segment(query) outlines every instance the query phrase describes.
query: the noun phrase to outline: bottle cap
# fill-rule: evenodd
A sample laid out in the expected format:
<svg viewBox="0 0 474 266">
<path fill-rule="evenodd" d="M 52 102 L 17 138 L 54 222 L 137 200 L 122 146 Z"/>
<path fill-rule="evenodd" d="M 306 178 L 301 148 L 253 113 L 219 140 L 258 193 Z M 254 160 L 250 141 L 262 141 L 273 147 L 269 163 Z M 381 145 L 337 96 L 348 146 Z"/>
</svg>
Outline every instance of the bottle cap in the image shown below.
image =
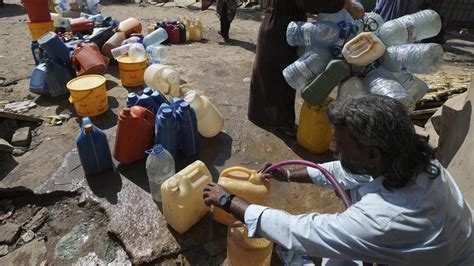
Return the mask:
<svg viewBox="0 0 474 266">
<path fill-rule="evenodd" d="M 173 113 L 173 110 L 169 107 L 165 107 L 164 109 L 163 107 L 162 114 L 165 117 L 171 117 Z"/>
<path fill-rule="evenodd" d="M 89 132 L 92 131 L 93 127 L 92 124 L 86 124 L 84 127 L 85 132 Z"/>
<path fill-rule="evenodd" d="M 154 145 L 152 150 L 152 154 L 156 154 L 154 155 L 162 153 L 164 150 L 163 146 L 161 144 L 157 144 L 155 145 Z"/>
<path fill-rule="evenodd" d="M 177 191 L 179 188 L 179 181 L 176 179 L 169 179 L 167 183 L 167 189 L 170 191 Z"/>
</svg>

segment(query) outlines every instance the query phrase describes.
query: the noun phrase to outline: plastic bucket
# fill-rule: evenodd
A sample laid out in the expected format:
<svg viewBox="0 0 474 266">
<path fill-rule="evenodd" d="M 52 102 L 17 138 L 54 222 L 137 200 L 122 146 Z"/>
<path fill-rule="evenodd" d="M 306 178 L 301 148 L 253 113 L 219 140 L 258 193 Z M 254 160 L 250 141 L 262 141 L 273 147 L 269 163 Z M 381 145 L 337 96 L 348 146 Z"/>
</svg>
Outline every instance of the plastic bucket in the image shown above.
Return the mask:
<svg viewBox="0 0 474 266">
<path fill-rule="evenodd" d="M 32 36 L 32 40 L 34 41 L 40 38 L 41 36 L 50 31 L 54 32 L 55 30 L 54 22 L 51 20 L 49 20 L 51 21 L 38 23 L 28 22 L 28 27 Z"/>
<path fill-rule="evenodd" d="M 96 116 L 106 112 L 109 106 L 106 91 L 106 81 L 105 77 L 98 75 L 93 74 L 91 75 L 86 75 L 78 77 L 73 79 L 67 83 L 67 87 L 70 93 L 69 101 L 74 105 L 75 112 L 80 116 Z"/>
<path fill-rule="evenodd" d="M 47 22 L 51 20 L 48 0 L 21 0 L 22 3 L 26 9 L 28 14 L 29 19 L 32 23 L 36 23 Z"/>
<path fill-rule="evenodd" d="M 132 62 L 128 56 L 122 56 L 116 61 L 118 61 L 120 77 L 123 86 L 128 87 L 136 87 L 141 86 L 144 80 L 144 74 L 147 67 L 147 61 L 146 57 L 143 61 L 137 62 Z"/>
</svg>

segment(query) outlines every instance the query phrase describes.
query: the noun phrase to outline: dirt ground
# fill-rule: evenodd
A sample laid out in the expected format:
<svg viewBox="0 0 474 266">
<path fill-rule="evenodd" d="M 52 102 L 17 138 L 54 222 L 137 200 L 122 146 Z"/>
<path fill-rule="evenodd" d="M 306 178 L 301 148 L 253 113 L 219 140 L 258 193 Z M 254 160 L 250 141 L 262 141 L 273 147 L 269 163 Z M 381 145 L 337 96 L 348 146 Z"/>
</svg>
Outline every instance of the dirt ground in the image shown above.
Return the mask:
<svg viewBox="0 0 474 266">
<path fill-rule="evenodd" d="M 180 160 L 177 168 L 182 168 L 193 160 L 200 159 L 206 163 L 215 179 L 224 168 L 240 165 L 258 170 L 264 163 L 299 158 L 320 162 L 331 160 L 331 154 L 314 155 L 297 145 L 296 140 L 260 129 L 247 120 L 247 106 L 250 80 L 259 26 L 264 13 L 254 9 L 239 9 L 230 31 L 231 43 L 224 43 L 218 32 L 220 26 L 213 7 L 206 11 L 199 11 L 199 3 L 183 3 L 169 3 L 164 6 L 129 4 L 104 4 L 102 14 L 121 20 L 131 17 L 139 19 L 145 28 L 159 20 L 175 18 L 185 15 L 199 18 L 204 25 L 205 37 L 204 41 L 173 45 L 167 45 L 170 57 L 166 63 L 174 67 L 180 74 L 182 83 L 186 83 L 208 96 L 224 116 L 225 124 L 223 132 L 211 139 L 201 139 L 202 145 L 199 156 Z M 24 114 L 45 118 L 45 122 L 34 128 L 32 142 L 27 151 L 21 156 L 12 156 L 0 152 L 0 188 L 24 187 L 33 190 L 44 183 L 61 165 L 66 154 L 75 147 L 75 137 L 78 131 L 80 119 L 75 115 L 61 126 L 49 126 L 47 116 L 57 115 L 67 110 L 74 114 L 73 108 L 66 97 L 54 98 L 31 94 L 28 89 L 30 75 L 35 65 L 30 51 L 31 39 L 26 23 L 27 16 L 19 0 L 5 0 L 4 8 L 0 7 L 0 76 L 13 84 L 0 87 L 0 102 L 4 103 L 32 99 L 38 105 Z M 289 186 L 276 186 L 280 196 L 274 198 L 274 204 L 293 213 L 300 213 L 309 211 L 334 212 L 343 208 L 332 191 L 321 190 L 309 185 L 293 185 Z M 449 74 L 470 74 L 474 62 L 472 36 L 459 36 L 455 34 L 449 36 L 454 41 L 448 41 L 447 48 L 446 63 L 441 70 Z M 95 124 L 103 129 L 112 129 L 117 123 L 117 115 L 124 106 L 128 90 L 121 86 L 117 65 L 111 63 L 107 76 L 107 92 L 110 108 L 108 112 L 92 119 Z M 52 232 L 62 235 L 71 229 L 70 221 L 88 218 L 96 218 L 98 226 L 103 225 L 103 214 L 93 208 L 86 208 L 74 205 L 73 211 L 57 214 L 60 224 L 49 225 L 43 229 L 51 241 L 50 245 L 56 244 L 57 238 Z M 303 100 L 298 95 L 295 110 L 298 115 Z M 89 209 L 84 216 L 76 213 L 82 209 Z M 73 199 L 68 198 L 65 204 L 72 204 Z M 65 225 L 67 229 L 57 229 Z M 99 235 L 105 233 L 97 229 Z M 93 246 L 86 250 L 94 250 Z"/>
</svg>

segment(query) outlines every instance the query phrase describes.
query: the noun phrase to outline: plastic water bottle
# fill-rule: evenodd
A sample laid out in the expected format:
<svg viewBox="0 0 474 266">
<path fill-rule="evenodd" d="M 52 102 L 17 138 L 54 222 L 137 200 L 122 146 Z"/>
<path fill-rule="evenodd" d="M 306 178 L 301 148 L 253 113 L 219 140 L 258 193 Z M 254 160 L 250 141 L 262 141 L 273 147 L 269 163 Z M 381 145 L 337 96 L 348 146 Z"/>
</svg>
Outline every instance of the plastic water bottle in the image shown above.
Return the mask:
<svg viewBox="0 0 474 266">
<path fill-rule="evenodd" d="M 313 49 L 307 52 L 301 57 L 296 61 L 287 67 L 283 71 L 283 75 L 285 79 L 290 86 L 295 89 L 301 90 L 303 86 L 313 79 L 318 75 L 325 70 L 326 67 L 332 56 L 328 48 L 315 46 Z"/>
<path fill-rule="evenodd" d="M 198 132 L 196 115 L 194 111 L 187 102 L 182 99 L 182 103 L 181 101 L 178 108 L 176 111 L 176 115 L 179 126 L 179 145 L 178 145 L 185 156 L 190 156 L 199 153 L 199 134 Z"/>
<path fill-rule="evenodd" d="M 156 144 L 152 149 L 147 151 L 148 155 L 146 162 L 146 170 L 150 187 L 150 191 L 154 200 L 155 201 L 160 203 L 162 202 L 161 191 L 161 186 L 168 178 L 172 177 L 175 173 L 175 162 L 171 154 L 160 144 Z"/>
<path fill-rule="evenodd" d="M 133 36 L 123 41 L 121 45 L 123 46 L 123 45 L 135 43 L 142 43 L 142 39 L 140 39 L 140 38 L 136 36 Z"/>
<path fill-rule="evenodd" d="M 119 47 L 112 49 L 111 52 L 114 59 L 118 59 L 119 57 L 128 53 L 129 53 L 130 47 L 133 45 L 131 44 L 126 44 Z"/>
<path fill-rule="evenodd" d="M 339 38 L 339 27 L 335 23 L 322 21 L 311 22 L 293 21 L 288 24 L 286 35 L 287 37 L 287 41 L 290 46 L 297 46 L 318 45 L 327 47 L 333 45 Z"/>
<path fill-rule="evenodd" d="M 368 12 L 370 13 L 365 13 L 365 15 L 362 21 L 362 25 L 359 25 L 359 32 L 373 32 L 378 35 L 380 29 L 384 23 L 384 21 L 382 17 L 377 13 L 373 12 Z"/>
<path fill-rule="evenodd" d="M 143 61 L 146 57 L 146 52 L 144 46 L 140 43 L 132 43 L 130 47 L 128 53 L 129 59 L 130 57 L 131 62 L 139 62 Z"/>
<path fill-rule="evenodd" d="M 433 37 L 437 35 L 441 29 L 441 19 L 437 12 L 428 9 L 412 14 L 401 17 L 384 23 L 380 29 L 380 37 L 386 46 L 392 46 L 409 43 Z"/>
<path fill-rule="evenodd" d="M 163 63 L 167 60 L 168 56 L 168 53 L 167 48 L 161 45 L 151 45 L 146 48 L 146 54 L 148 58 L 149 63 L 152 64 L 158 64 Z"/>
<path fill-rule="evenodd" d="M 381 67 L 368 73 L 364 80 L 365 85 L 368 87 L 368 91 L 372 94 L 380 95 L 390 97 L 398 100 L 406 106 L 409 111 L 414 110 L 415 106 L 415 102 L 414 98 L 410 95 L 408 93 L 401 84 L 396 81 L 396 79 L 392 73 Z"/>
<path fill-rule="evenodd" d="M 388 47 L 384 55 L 381 60 L 383 67 L 392 72 L 407 72 L 421 74 L 430 74 L 436 72 L 441 66 L 444 60 L 444 55 L 442 46 L 438 44 L 430 43 L 426 44 L 408 44 Z"/>
<path fill-rule="evenodd" d="M 170 106 L 166 104 L 162 104 L 163 108 L 160 107 L 161 110 L 156 117 L 155 136 L 155 144 L 159 144 L 163 145 L 163 147 L 169 151 L 173 158 L 177 159 L 178 131 L 178 124 L 173 110 Z"/>
<path fill-rule="evenodd" d="M 143 40 L 143 44 L 147 47 L 151 45 L 157 44 L 161 44 L 163 42 L 168 39 L 168 34 L 166 30 L 162 28 L 158 28 L 149 34 L 145 36 L 145 37 Z"/>
<path fill-rule="evenodd" d="M 368 94 L 367 87 L 365 86 L 360 78 L 354 76 L 340 83 L 338 87 L 337 95 L 337 99 L 347 99 L 355 96 Z"/>
<path fill-rule="evenodd" d="M 415 101 L 419 101 L 428 91 L 429 88 L 427 84 L 414 75 L 410 73 L 393 73 L 396 79 L 408 92 L 414 99 Z"/>
<path fill-rule="evenodd" d="M 56 13 L 60 14 L 63 13 L 71 11 L 71 3 L 74 1 L 70 0 L 55 0 L 54 2 L 57 4 L 55 8 Z"/>
</svg>

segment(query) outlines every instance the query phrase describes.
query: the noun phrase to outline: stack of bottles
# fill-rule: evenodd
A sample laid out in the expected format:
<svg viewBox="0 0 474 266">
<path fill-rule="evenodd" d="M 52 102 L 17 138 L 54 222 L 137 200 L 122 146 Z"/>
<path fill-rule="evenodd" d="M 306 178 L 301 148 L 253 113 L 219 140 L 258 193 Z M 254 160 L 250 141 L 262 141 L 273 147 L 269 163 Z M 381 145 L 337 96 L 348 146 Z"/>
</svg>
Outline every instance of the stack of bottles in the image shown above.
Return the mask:
<svg viewBox="0 0 474 266">
<path fill-rule="evenodd" d="M 428 92 L 428 86 L 413 74 L 430 74 L 436 72 L 443 62 L 443 49 L 439 44 L 429 43 L 413 43 L 434 36 L 441 30 L 441 21 L 439 16 L 434 10 L 424 10 L 414 14 L 404 16 L 384 23 L 382 18 L 376 13 L 367 13 L 363 20 L 354 21 L 345 9 L 333 14 L 320 14 L 318 20 L 311 22 L 291 22 L 287 29 L 287 40 L 289 45 L 298 47 L 300 58 L 283 70 L 283 75 L 290 86 L 299 91 L 306 103 L 312 106 L 320 106 L 335 87 L 339 86 L 338 97 L 345 98 L 360 94 L 368 93 L 382 95 L 394 98 L 402 102 L 409 111 L 414 111 L 417 102 Z"/>
</svg>

